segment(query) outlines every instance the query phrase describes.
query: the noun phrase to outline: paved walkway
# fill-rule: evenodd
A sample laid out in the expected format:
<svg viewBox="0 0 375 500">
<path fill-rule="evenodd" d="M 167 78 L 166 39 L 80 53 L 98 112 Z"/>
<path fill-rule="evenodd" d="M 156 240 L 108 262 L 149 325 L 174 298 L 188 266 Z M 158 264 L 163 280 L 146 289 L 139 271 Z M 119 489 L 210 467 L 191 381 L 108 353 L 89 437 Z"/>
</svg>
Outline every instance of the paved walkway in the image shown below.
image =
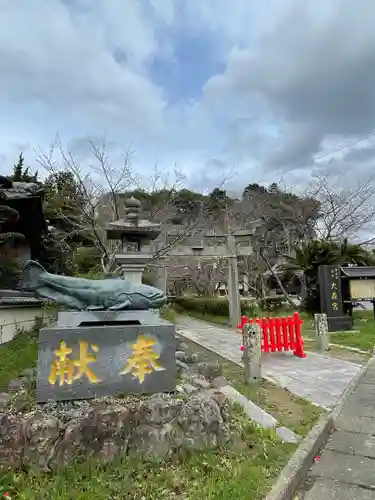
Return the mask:
<svg viewBox="0 0 375 500">
<path fill-rule="evenodd" d="M 375 500 L 375 367 L 375 363 L 372 363 L 348 399 L 335 425 L 336 431 L 332 434 L 320 456 L 320 460 L 314 463 L 310 471 L 308 481 L 305 483 L 312 485 L 311 489 L 304 493 L 299 493 L 297 497 L 306 500 Z"/>
<path fill-rule="evenodd" d="M 290 353 L 271 353 L 262 356 L 262 373 L 263 377 L 287 389 L 297 395 L 327 409 L 333 407 L 352 379 L 358 372 L 362 366 L 350 362 L 314 353 L 308 353 L 307 358 L 302 359 L 294 356 Z M 177 331 L 183 336 L 211 350 L 237 364 L 241 365 L 241 353 L 240 349 L 241 337 L 239 333 L 228 328 L 214 325 L 186 316 L 180 316 L 177 322 Z"/>
</svg>

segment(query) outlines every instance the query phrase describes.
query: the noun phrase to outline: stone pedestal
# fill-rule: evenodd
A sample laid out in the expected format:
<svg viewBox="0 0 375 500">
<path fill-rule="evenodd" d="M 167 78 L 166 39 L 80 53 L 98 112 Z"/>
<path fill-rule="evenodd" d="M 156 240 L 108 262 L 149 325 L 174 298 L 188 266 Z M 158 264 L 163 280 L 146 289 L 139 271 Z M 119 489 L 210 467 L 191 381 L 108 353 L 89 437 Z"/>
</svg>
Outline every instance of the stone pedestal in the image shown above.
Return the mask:
<svg viewBox="0 0 375 500">
<path fill-rule="evenodd" d="M 175 326 L 159 318 L 156 313 L 149 311 L 133 311 L 123 312 L 103 311 L 93 312 L 84 311 L 80 312 L 59 312 L 57 325 L 41 329 L 39 336 L 37 376 L 37 402 L 95 398 L 118 394 L 168 392 L 174 390 L 176 381 L 175 344 Z"/>
<path fill-rule="evenodd" d="M 142 275 L 146 265 L 151 259 L 153 255 L 147 254 L 139 254 L 121 253 L 117 253 L 115 257 L 116 261 L 121 273 L 124 277 L 126 279 L 135 283 L 140 284 L 142 283 Z"/>
</svg>

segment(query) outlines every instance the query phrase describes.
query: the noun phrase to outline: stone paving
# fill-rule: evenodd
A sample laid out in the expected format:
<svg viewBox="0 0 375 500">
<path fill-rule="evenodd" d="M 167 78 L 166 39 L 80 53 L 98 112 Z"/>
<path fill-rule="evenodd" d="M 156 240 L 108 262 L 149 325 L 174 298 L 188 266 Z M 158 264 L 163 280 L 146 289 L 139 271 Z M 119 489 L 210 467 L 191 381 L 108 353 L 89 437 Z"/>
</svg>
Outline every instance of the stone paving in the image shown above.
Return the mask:
<svg viewBox="0 0 375 500">
<path fill-rule="evenodd" d="M 335 358 L 314 353 L 308 353 L 307 357 L 303 359 L 295 357 L 290 353 L 270 353 L 262 356 L 262 376 L 271 381 L 286 388 L 291 392 L 329 410 L 333 407 L 352 379 L 360 370 L 361 366 L 353 363 Z M 180 316 L 176 325 L 178 333 L 225 358 L 241 366 L 241 353 L 240 349 L 241 337 L 239 333 L 228 328 L 215 325 L 186 316 Z"/>
<path fill-rule="evenodd" d="M 335 425 L 336 430 L 329 439 L 318 460 L 312 465 L 304 486 L 295 498 L 307 500 L 375 500 L 375 476 L 374 472 L 375 448 L 375 364 L 371 363 L 365 374 L 349 397 Z"/>
</svg>

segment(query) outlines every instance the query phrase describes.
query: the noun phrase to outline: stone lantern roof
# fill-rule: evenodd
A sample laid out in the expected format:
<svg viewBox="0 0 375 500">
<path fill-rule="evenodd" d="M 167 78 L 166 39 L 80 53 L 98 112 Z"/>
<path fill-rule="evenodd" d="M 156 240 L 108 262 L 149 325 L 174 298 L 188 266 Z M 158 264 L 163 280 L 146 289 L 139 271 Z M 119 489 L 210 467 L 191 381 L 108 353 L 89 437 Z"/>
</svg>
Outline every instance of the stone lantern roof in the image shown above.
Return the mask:
<svg viewBox="0 0 375 500">
<path fill-rule="evenodd" d="M 120 240 L 126 237 L 150 240 L 155 240 L 161 231 L 159 223 L 154 223 L 147 220 L 138 219 L 141 211 L 141 202 L 133 197 L 125 201 L 125 217 L 116 221 L 112 221 L 106 225 L 107 238 L 110 240 Z"/>
</svg>

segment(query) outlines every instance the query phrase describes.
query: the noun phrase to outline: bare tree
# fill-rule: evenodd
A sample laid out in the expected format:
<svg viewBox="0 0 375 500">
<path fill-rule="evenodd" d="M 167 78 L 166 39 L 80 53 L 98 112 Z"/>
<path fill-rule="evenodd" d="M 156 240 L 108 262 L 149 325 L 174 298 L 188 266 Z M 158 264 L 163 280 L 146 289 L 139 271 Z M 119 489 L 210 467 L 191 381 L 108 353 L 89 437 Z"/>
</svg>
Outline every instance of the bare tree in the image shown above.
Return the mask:
<svg viewBox="0 0 375 500">
<path fill-rule="evenodd" d="M 134 174 L 132 166 L 133 151 L 129 148 L 125 150 L 121 164 L 111 162 L 105 137 L 99 145 L 89 140 L 90 150 L 89 160 L 80 163 L 62 144 L 58 136 L 49 151 L 37 150 L 37 161 L 48 173 L 56 175 L 60 172 L 69 172 L 75 181 L 69 196 L 78 212 L 74 217 L 64 209 L 59 211 L 59 217 L 68 219 L 72 229 L 69 233 L 60 234 L 60 238 L 67 240 L 73 233 L 91 240 L 93 246 L 98 248 L 102 256 L 101 260 L 103 270 L 107 271 L 112 268 L 113 258 L 116 248 L 106 238 L 105 225 L 112 220 L 121 218 L 123 211 L 122 203 L 125 193 L 133 191 L 145 194 L 144 198 L 150 202 L 143 209 L 143 217 L 161 223 L 161 235 L 153 249 L 153 261 L 166 255 L 177 245 L 193 233 L 206 227 L 213 213 L 212 207 L 207 202 L 200 200 L 190 201 L 193 211 L 177 202 L 184 178 L 175 165 L 172 172 L 166 172 L 155 165 L 154 170 L 147 178 Z M 174 237 L 170 237 L 170 230 L 177 215 L 181 220 Z"/>
<path fill-rule="evenodd" d="M 375 241 L 373 234 L 375 219 L 375 178 L 371 176 L 363 180 L 353 177 L 353 173 L 340 173 L 340 175 L 334 174 L 313 174 L 307 193 L 320 203 L 319 218 L 315 226 L 316 233 L 319 238 L 336 241 L 342 241 L 346 238 L 354 240 L 361 244 L 370 243 Z"/>
<path fill-rule="evenodd" d="M 242 261 L 248 277 L 248 286 L 259 298 L 264 298 L 267 277 L 273 276 L 287 301 L 291 302 L 287 292 L 284 287 L 277 271 L 277 267 L 281 260 L 283 254 L 291 253 L 296 242 L 309 235 L 317 214 L 317 203 L 309 197 L 298 197 L 289 190 L 280 190 L 275 183 L 273 190 L 248 193 L 241 202 L 241 215 L 244 225 L 252 229 L 252 240 L 253 254 Z"/>
</svg>

